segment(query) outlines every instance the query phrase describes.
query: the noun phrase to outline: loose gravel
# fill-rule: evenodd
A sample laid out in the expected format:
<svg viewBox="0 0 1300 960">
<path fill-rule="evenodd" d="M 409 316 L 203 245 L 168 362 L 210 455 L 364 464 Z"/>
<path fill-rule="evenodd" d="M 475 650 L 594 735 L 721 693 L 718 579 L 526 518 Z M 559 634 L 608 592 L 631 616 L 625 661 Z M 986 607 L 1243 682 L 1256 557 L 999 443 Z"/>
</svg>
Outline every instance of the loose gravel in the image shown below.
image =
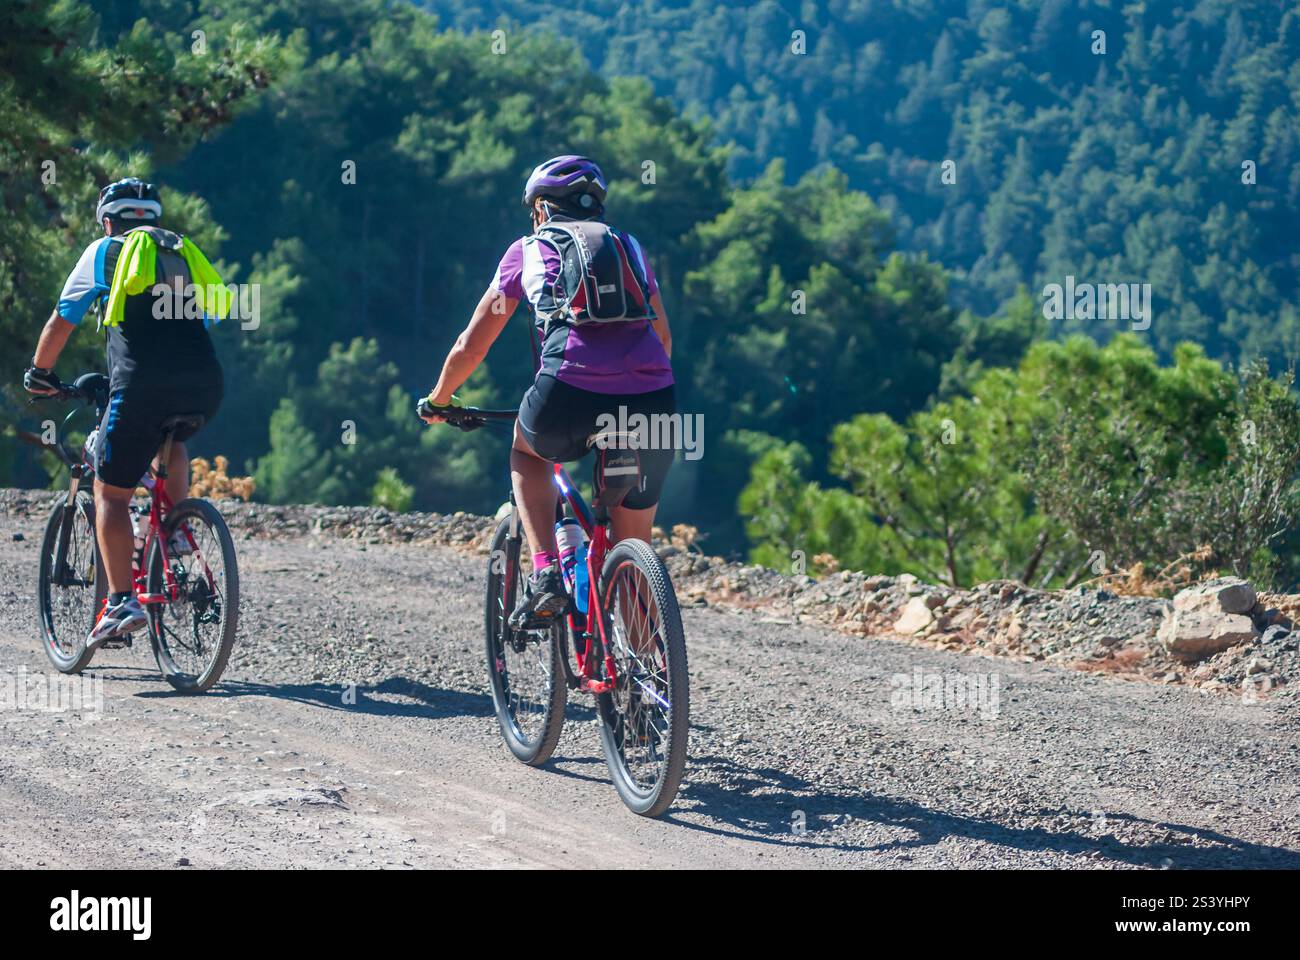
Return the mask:
<svg viewBox="0 0 1300 960">
<path fill-rule="evenodd" d="M 487 692 L 481 645 L 483 546 L 492 521 L 470 516 L 395 515 L 377 510 L 222 503 L 236 536 L 245 594 L 238 647 L 223 684 L 204 698 L 175 696 L 159 677 L 145 646 L 100 653 L 91 669 L 104 678 L 105 709 L 83 718 L 9 708 L 0 760 L 0 866 L 764 866 L 1174 868 L 1197 867 L 1300 867 L 1300 713 L 1294 684 L 1246 694 L 1198 689 L 1186 680 L 1147 684 L 1143 670 L 1068 669 L 1149 629 L 1149 602 L 1091 596 L 1003 596 L 1008 584 L 957 594 L 900 579 L 840 575 L 808 582 L 662 545 L 684 603 L 692 689 L 691 760 L 679 802 L 663 821 L 647 822 L 624 811 L 608 781 L 589 703 L 574 695 L 557 757 L 540 771 L 515 763 L 501 745 Z M 49 494 L 0 490 L 0 675 L 48 675 L 33 629 L 36 557 Z M 938 594 L 938 618 L 974 611 L 961 628 L 904 640 L 885 631 L 912 598 Z M 1023 630 L 1008 647 L 977 643 L 979 617 L 990 631 L 1016 610 Z M 1034 615 L 1049 602 L 1062 608 L 1059 620 Z"/>
</svg>

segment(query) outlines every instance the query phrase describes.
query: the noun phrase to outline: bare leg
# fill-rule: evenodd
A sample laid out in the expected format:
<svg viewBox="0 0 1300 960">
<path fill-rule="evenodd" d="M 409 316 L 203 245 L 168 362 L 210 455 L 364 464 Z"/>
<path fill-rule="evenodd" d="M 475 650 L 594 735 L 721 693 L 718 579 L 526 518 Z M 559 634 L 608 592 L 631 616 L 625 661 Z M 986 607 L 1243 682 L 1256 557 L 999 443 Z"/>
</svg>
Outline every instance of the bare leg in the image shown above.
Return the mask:
<svg viewBox="0 0 1300 960">
<path fill-rule="evenodd" d="M 557 492 L 552 481 L 552 467 L 550 462 L 538 457 L 516 426 L 511 458 L 511 472 L 513 489 L 522 524 L 530 547 L 535 552 L 547 551 L 553 553 L 556 549 L 554 526 Z"/>
<path fill-rule="evenodd" d="M 630 591 L 620 590 L 620 608 L 624 622 L 627 626 L 631 646 L 638 655 L 654 657 L 654 632 L 658 624 L 659 612 L 654 607 L 650 596 L 639 597 L 635 604 Z M 649 508 L 637 509 L 621 506 L 610 510 L 614 541 L 635 538 L 649 543 L 657 505 Z M 646 611 L 641 608 L 643 604 L 650 608 Z"/>
<path fill-rule="evenodd" d="M 133 591 L 131 564 L 134 544 L 133 532 L 130 520 L 129 506 L 133 493 L 132 489 L 110 486 L 97 479 L 94 484 L 94 493 L 96 506 L 96 532 L 101 556 L 107 577 L 110 592 L 119 593 Z"/>
<path fill-rule="evenodd" d="M 614 542 L 632 538 L 644 540 L 648 544 L 651 540 L 651 533 L 657 508 L 657 505 L 648 508 L 636 509 L 620 506 L 610 511 Z"/>
</svg>

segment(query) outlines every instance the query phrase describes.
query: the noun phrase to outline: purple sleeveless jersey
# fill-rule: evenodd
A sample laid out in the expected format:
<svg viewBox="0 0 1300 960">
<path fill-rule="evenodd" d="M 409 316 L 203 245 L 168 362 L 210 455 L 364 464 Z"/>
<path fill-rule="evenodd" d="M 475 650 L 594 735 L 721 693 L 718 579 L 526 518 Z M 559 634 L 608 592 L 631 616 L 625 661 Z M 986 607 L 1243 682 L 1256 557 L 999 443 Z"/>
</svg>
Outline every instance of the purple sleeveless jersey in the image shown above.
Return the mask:
<svg viewBox="0 0 1300 960">
<path fill-rule="evenodd" d="M 670 361 L 648 319 L 571 327 L 557 322 L 541 344 L 539 374 L 548 374 L 576 388 L 607 394 L 637 394 L 660 390 L 674 383 Z M 560 271 L 560 257 L 549 245 L 524 237 L 511 244 L 500 262 L 490 287 L 512 299 L 527 300 L 534 311 L 544 291 L 554 286 Z M 637 259 L 652 296 L 659 291 L 655 277 L 639 243 L 630 234 L 616 231 L 628 252 Z M 542 338 L 543 325 L 536 323 L 536 336 Z"/>
</svg>

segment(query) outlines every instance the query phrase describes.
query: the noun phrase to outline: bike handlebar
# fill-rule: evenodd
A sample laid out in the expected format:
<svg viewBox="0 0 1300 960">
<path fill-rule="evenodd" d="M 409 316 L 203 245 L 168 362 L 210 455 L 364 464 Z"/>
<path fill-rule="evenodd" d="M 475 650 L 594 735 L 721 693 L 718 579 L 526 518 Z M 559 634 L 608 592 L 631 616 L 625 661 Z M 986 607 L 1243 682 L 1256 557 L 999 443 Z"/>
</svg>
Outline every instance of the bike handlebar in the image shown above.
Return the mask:
<svg viewBox="0 0 1300 960">
<path fill-rule="evenodd" d="M 491 422 L 500 422 L 513 421 L 518 415 L 517 409 L 499 410 L 470 407 L 458 407 L 452 406 L 435 408 L 425 400 L 421 402 L 419 409 L 423 415 L 434 413 L 441 417 L 449 424 L 467 432 L 480 428 Z"/>
<path fill-rule="evenodd" d="M 72 383 L 61 382 L 56 393 L 42 395 L 32 394 L 30 403 L 42 400 L 79 401 L 89 405 L 101 404 L 107 399 L 109 380 L 106 375 L 95 373 L 88 373 L 80 376 Z"/>
<path fill-rule="evenodd" d="M 88 373 L 80 376 L 71 384 L 60 381 L 58 392 L 47 394 L 34 394 L 30 396 L 30 403 L 45 400 L 74 401 L 99 408 L 107 406 L 110 381 L 106 374 Z M 21 441 L 53 452 L 66 465 L 72 468 L 78 461 L 78 457 L 65 448 L 62 438 L 57 436 L 53 443 L 46 443 L 43 437 L 20 429 L 16 435 Z M 75 410 L 64 421 L 65 430 L 75 412 Z"/>
</svg>

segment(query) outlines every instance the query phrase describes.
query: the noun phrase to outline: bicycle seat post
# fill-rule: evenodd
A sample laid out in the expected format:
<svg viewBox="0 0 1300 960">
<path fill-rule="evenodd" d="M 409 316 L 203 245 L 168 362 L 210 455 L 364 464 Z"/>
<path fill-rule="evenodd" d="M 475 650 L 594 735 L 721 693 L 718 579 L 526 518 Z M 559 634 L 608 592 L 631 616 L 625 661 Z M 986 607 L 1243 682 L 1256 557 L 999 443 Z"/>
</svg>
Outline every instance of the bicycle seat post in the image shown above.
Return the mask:
<svg viewBox="0 0 1300 960">
<path fill-rule="evenodd" d="M 167 428 L 164 433 L 164 441 L 159 462 L 159 466 L 156 472 L 159 480 L 165 482 L 168 476 L 167 469 L 170 459 L 174 432 L 174 428 Z"/>
</svg>

